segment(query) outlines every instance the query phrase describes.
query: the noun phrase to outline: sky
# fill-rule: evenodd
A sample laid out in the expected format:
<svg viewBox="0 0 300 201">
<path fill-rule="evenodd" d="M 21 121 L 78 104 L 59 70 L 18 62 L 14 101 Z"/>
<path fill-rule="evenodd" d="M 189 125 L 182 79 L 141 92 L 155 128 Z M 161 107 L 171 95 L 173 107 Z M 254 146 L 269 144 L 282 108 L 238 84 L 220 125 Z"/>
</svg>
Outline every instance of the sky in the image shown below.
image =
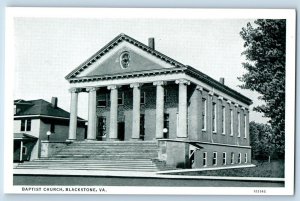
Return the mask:
<svg viewBox="0 0 300 201">
<path fill-rule="evenodd" d="M 70 110 L 70 95 L 68 91 L 70 85 L 64 77 L 89 57 L 100 49 L 120 33 L 124 33 L 147 45 L 149 37 L 155 37 L 155 49 L 160 52 L 184 64 L 189 65 L 217 80 L 221 77 L 225 77 L 225 84 L 253 100 L 250 112 L 250 121 L 266 123 L 268 119 L 261 116 L 263 115 L 252 111 L 252 107 L 262 103 L 257 99 L 258 93 L 242 89 L 237 86 L 242 84 L 237 78 L 246 72 L 241 65 L 246 59 L 240 54 L 244 50 L 242 37 L 238 34 L 248 22 L 253 22 L 254 19 L 155 19 L 143 18 L 125 19 L 107 18 L 103 19 L 65 18 L 20 18 L 15 18 L 14 29 L 15 64 L 14 99 L 32 100 L 37 99 L 44 99 L 50 102 L 52 97 L 58 97 L 58 106 L 68 111 Z M 78 116 L 87 119 L 88 103 L 86 93 L 79 93 Z"/>
</svg>

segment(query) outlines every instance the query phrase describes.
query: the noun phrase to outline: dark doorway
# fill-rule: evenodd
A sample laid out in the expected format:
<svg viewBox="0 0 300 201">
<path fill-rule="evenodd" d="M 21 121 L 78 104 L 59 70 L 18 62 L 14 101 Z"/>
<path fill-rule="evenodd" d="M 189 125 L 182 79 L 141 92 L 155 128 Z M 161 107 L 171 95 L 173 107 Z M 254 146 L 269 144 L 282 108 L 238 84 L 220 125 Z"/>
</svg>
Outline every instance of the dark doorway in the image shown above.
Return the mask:
<svg viewBox="0 0 300 201">
<path fill-rule="evenodd" d="M 146 115 L 142 114 L 140 116 L 140 139 L 143 140 L 145 139 L 145 116 Z"/>
<path fill-rule="evenodd" d="M 125 122 L 118 122 L 118 138 L 120 141 L 124 141 L 125 137 Z"/>
</svg>

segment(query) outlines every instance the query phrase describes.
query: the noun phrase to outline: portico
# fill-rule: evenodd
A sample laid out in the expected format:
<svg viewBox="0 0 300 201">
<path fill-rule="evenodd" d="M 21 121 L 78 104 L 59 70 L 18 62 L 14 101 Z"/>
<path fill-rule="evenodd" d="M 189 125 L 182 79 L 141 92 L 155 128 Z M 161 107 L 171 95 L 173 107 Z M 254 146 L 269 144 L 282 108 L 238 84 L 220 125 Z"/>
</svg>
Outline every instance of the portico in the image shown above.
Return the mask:
<svg viewBox="0 0 300 201">
<path fill-rule="evenodd" d="M 127 87 L 130 91 L 132 101 L 130 110 L 132 114 L 131 117 L 131 140 L 142 140 L 140 128 L 141 120 L 141 91 L 144 87 L 152 89 L 155 88 L 155 124 L 153 125 L 153 131 L 155 131 L 155 139 L 160 139 L 164 138 L 164 115 L 166 110 L 165 105 L 165 86 L 169 86 L 177 88 L 178 92 L 177 111 L 179 125 L 175 126 L 180 128 L 176 133 L 177 138 L 188 138 L 187 127 L 187 88 L 190 83 L 187 79 L 177 79 L 175 80 L 163 80 L 151 82 L 145 82 L 143 83 L 137 82 L 129 84 L 111 84 L 107 86 L 95 86 L 71 88 L 70 90 L 71 96 L 71 121 L 69 131 L 69 140 L 72 141 L 76 140 L 76 122 L 72 119 L 76 119 L 78 106 L 78 96 L 81 93 L 88 93 L 88 123 L 87 140 L 97 140 L 97 91 L 102 88 L 107 88 L 109 92 L 109 123 L 109 131 L 107 140 L 114 141 L 119 140 L 118 135 L 118 95 L 122 87 Z M 144 110 L 147 110 L 148 103 L 143 103 Z M 149 98 L 147 93 L 144 92 L 145 99 Z"/>
</svg>

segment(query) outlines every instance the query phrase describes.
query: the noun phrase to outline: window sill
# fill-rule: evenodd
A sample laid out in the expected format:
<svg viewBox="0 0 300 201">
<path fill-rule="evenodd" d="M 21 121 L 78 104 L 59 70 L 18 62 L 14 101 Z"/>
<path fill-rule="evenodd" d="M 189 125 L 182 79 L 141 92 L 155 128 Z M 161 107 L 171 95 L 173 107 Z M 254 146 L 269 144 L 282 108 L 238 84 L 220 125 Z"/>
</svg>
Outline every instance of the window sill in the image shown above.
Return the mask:
<svg viewBox="0 0 300 201">
<path fill-rule="evenodd" d="M 108 106 L 97 106 L 97 108 L 106 108 Z"/>
</svg>

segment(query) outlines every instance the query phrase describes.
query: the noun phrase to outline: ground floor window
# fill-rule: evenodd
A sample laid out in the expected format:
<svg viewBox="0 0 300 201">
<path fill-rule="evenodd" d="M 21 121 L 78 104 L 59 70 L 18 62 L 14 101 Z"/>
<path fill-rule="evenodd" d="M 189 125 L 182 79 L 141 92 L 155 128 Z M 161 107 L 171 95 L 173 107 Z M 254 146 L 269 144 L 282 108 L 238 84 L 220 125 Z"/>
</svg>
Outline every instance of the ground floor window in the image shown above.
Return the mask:
<svg viewBox="0 0 300 201">
<path fill-rule="evenodd" d="M 223 156 L 222 164 L 225 165 L 226 165 L 226 152 L 223 152 L 222 158 Z"/>
<path fill-rule="evenodd" d="M 204 152 L 203 155 L 203 166 L 206 166 L 207 164 L 207 152 Z"/>
<path fill-rule="evenodd" d="M 213 165 L 217 165 L 217 152 L 213 152 L 213 159 L 212 163 Z"/>
<path fill-rule="evenodd" d="M 239 153 L 238 156 L 238 162 L 240 165 L 241 161 L 241 153 Z"/>
<path fill-rule="evenodd" d="M 231 152 L 231 164 L 234 164 L 234 152 Z"/>
</svg>

